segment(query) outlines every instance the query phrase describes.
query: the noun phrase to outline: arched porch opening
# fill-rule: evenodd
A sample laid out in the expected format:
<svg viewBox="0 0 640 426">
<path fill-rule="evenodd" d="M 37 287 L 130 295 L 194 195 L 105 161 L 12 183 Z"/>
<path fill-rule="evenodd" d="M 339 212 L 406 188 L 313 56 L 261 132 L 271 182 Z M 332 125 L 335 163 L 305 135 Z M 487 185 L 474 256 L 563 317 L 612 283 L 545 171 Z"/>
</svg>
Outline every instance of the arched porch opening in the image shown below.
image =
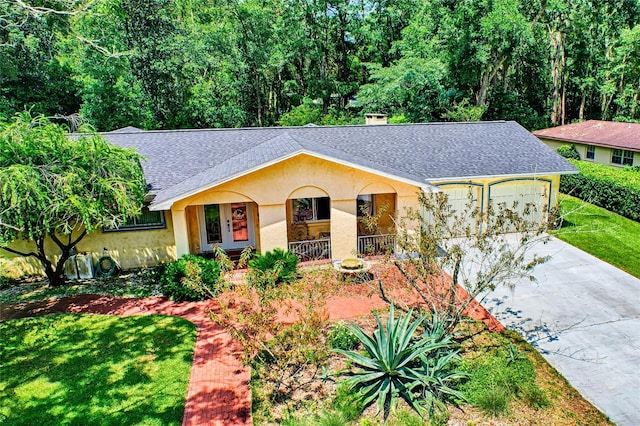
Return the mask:
<svg viewBox="0 0 640 426">
<path fill-rule="evenodd" d="M 331 199 L 325 191 L 317 187 L 311 186 L 306 186 L 297 189 L 290 194 L 286 203 L 287 233 L 288 249 L 295 254 L 303 261 L 331 259 Z"/>
<path fill-rule="evenodd" d="M 359 255 L 381 255 L 395 252 L 395 245 L 397 198 L 397 194 L 394 188 L 387 184 L 371 184 L 361 190 L 356 199 L 357 221 L 358 226 L 357 233 L 357 247 Z"/>
</svg>

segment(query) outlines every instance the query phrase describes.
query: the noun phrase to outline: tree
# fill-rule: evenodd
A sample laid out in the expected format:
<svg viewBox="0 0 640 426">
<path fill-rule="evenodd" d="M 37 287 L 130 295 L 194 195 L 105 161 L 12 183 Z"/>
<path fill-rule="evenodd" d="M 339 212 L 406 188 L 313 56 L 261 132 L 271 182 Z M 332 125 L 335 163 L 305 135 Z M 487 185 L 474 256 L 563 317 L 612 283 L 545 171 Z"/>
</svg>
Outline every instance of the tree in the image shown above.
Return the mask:
<svg viewBox="0 0 640 426">
<path fill-rule="evenodd" d="M 146 190 L 146 186 L 140 162 L 141 157 L 132 150 L 113 146 L 101 136 L 92 132 L 84 133 L 76 137 L 70 137 L 60 125 L 53 124 L 43 117 L 32 118 L 30 113 L 23 113 L 0 128 L 0 248 L 14 254 L 33 257 L 39 260 L 51 286 L 58 286 L 64 284 L 63 270 L 65 261 L 70 257 L 76 245 L 90 232 L 103 227 L 116 227 L 129 218 L 139 215 Z M 13 248 L 10 244 L 19 239 L 30 240 L 35 247 L 32 251 L 24 251 Z M 54 242 L 60 252 L 55 255 L 47 252 L 47 239 Z"/>
<path fill-rule="evenodd" d="M 412 57 L 399 60 L 393 65 L 384 68 L 374 64 L 370 64 L 371 83 L 361 86 L 357 99 L 357 104 L 367 112 L 381 112 L 395 115 L 403 114 L 412 122 L 418 122 L 431 121 L 443 111 L 443 99 L 446 91 L 444 85 L 446 74 L 445 65 L 436 59 L 426 60 Z"/>
<path fill-rule="evenodd" d="M 394 257 L 389 260 L 402 275 L 405 290 L 417 295 L 426 309 L 445 321 L 448 331 L 452 331 L 459 322 L 472 301 L 477 298 L 481 301 L 492 290 L 501 285 L 513 286 L 516 279 L 527 278 L 534 280 L 531 271 L 536 265 L 545 262 L 547 258 L 529 254 L 533 246 L 547 240 L 545 216 L 546 207 L 534 202 L 506 204 L 493 202 L 485 213 L 479 210 L 470 186 L 467 203 L 457 210 L 450 204 L 445 193 L 420 194 L 420 209 L 407 211 L 405 216 L 399 220 L 399 230 L 396 236 L 397 251 L 404 254 L 403 258 Z M 385 280 L 379 279 L 378 286 L 381 297 L 390 304 L 401 306 L 394 298 L 399 293 L 386 287 Z M 541 194 L 540 199 L 544 201 L 545 195 Z"/>
</svg>

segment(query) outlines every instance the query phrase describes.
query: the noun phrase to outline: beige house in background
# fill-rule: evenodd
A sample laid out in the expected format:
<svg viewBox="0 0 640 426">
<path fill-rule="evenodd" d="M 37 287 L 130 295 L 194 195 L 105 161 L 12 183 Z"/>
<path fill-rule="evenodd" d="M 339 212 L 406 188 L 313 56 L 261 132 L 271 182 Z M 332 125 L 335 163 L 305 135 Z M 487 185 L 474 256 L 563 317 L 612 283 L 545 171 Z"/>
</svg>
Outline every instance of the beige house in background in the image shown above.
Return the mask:
<svg viewBox="0 0 640 426">
<path fill-rule="evenodd" d="M 461 208 L 468 200 L 469 187 L 473 191 L 475 203 L 480 210 L 486 210 L 490 203 L 518 201 L 522 209 L 527 202 L 537 202 L 542 220 L 549 208 L 556 205 L 560 174 L 575 173 L 575 168 L 516 122 L 496 122 L 385 125 L 331 126 L 154 131 L 127 128 L 103 134 L 113 144 L 124 147 L 135 147 L 146 159 L 143 166 L 149 189 L 149 203 L 141 217 L 118 229 L 92 233 L 78 244 L 78 251 L 91 253 L 95 260 L 106 251 L 126 269 L 172 260 L 184 254 L 206 254 L 217 246 L 234 255 L 249 245 L 262 253 L 276 248 L 289 249 L 303 259 L 339 259 L 393 246 L 394 217 L 411 207 L 418 207 L 419 192 L 446 192 L 455 208 Z M 28 259 L 12 257 L 3 252 L 1 256 L 26 273 L 36 273 L 39 267 Z M 383 208 L 384 212 L 377 230 L 368 229 L 362 224 L 363 209 L 376 215 Z"/>
<path fill-rule="evenodd" d="M 574 145 L 579 153 L 582 160 L 591 161 L 595 163 L 621 167 L 626 165 L 633 166 L 640 166 L 640 124 L 632 123 L 591 120 L 583 122 L 566 125 L 534 131 L 533 133 L 550 147 L 555 149 L 563 145 Z"/>
</svg>

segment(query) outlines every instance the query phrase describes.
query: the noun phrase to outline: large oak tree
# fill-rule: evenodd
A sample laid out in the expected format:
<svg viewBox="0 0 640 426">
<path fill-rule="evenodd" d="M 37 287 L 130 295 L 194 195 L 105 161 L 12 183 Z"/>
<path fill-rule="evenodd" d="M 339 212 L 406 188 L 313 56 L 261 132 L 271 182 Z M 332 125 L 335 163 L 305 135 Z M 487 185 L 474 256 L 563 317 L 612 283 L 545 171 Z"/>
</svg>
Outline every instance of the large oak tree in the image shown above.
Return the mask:
<svg viewBox="0 0 640 426">
<path fill-rule="evenodd" d="M 92 131 L 71 136 L 62 126 L 52 123 L 43 117 L 32 118 L 29 113 L 21 113 L 11 122 L 0 127 L 0 249 L 15 254 L 39 259 L 51 286 L 64 284 L 64 263 L 71 255 L 75 246 L 90 232 L 105 227 L 115 227 L 121 224 L 128 218 L 139 214 L 143 203 L 146 186 L 140 162 L 141 158 L 135 151 L 113 146 L 102 136 Z M 34 247 L 30 250 L 18 249 L 12 243 L 21 239 L 27 240 Z M 51 239 L 59 249 L 57 253 L 46 252 L 46 239 Z"/>
</svg>

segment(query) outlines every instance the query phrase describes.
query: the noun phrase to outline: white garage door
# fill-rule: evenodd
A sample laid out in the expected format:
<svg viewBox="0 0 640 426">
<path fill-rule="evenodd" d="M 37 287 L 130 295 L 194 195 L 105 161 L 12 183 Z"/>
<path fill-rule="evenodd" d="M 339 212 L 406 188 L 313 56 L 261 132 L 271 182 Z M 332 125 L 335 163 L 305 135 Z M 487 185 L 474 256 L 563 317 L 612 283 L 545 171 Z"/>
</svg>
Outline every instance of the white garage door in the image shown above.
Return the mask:
<svg viewBox="0 0 640 426">
<path fill-rule="evenodd" d="M 474 210 L 479 213 L 481 209 L 481 204 L 483 187 L 474 185 L 464 184 L 451 184 L 447 185 L 441 185 L 440 188 L 448 197 L 448 202 L 454 212 L 454 216 L 449 222 L 450 229 L 451 227 L 459 228 L 457 234 L 465 233 L 462 228 L 468 226 L 472 229 L 479 229 L 481 225 L 478 221 L 479 217 L 474 215 Z M 462 226 L 453 224 L 457 220 L 462 223 Z"/>
<path fill-rule="evenodd" d="M 546 218 L 549 206 L 550 182 L 542 180 L 516 180 L 492 184 L 489 187 L 489 195 L 492 205 L 503 203 L 505 207 L 513 210 L 528 221 L 539 223 Z"/>
</svg>

